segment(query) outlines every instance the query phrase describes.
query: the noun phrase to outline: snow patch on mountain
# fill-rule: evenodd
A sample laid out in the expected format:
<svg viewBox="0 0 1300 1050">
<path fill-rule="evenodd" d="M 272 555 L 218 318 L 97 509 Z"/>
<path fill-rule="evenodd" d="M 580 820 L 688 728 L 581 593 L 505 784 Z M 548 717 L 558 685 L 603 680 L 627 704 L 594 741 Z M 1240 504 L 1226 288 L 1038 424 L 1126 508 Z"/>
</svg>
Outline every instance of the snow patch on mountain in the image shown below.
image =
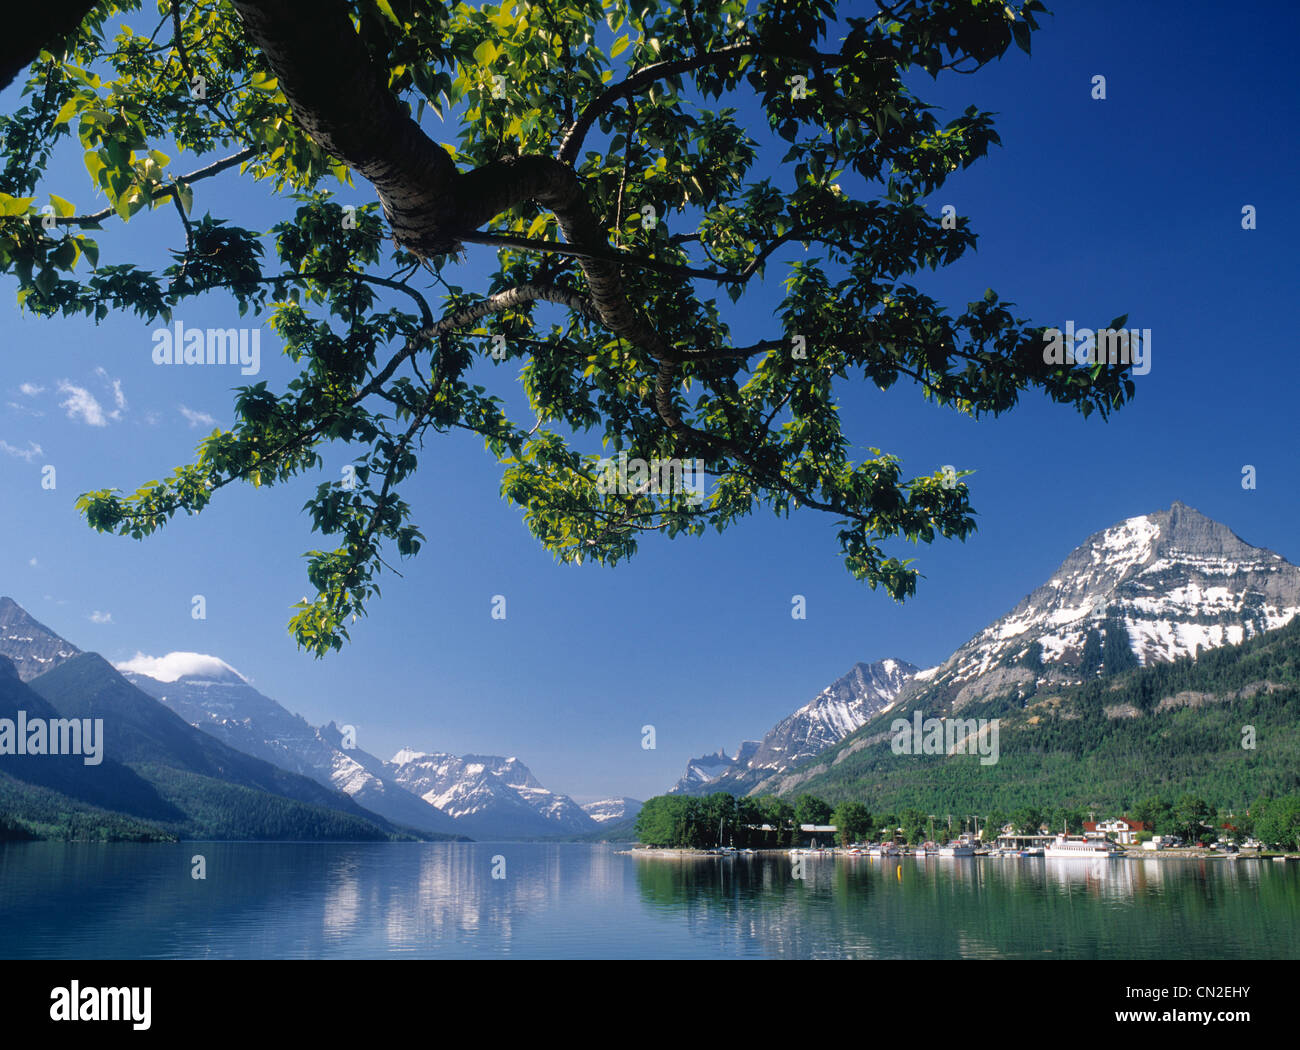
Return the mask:
<svg viewBox="0 0 1300 1050">
<path fill-rule="evenodd" d="M 358 748 L 344 749 L 341 730 L 333 723 L 317 728 L 255 689 L 228 664 L 214 656 L 201 659 L 172 661 L 167 671 L 185 667 L 192 671 L 170 680 L 157 679 L 120 664 L 118 668 L 132 684 L 165 705 L 191 724 L 238 750 L 348 794 L 358 804 L 394 822 L 430 832 L 450 833 L 457 830 L 451 817 L 411 795 L 388 775 L 381 760 Z M 185 658 L 199 654 L 178 654 Z"/>
<path fill-rule="evenodd" d="M 745 741 L 732 757 L 721 751 L 689 760 L 686 771 L 669 793 L 699 794 L 715 791 L 743 792 L 745 782 L 787 768 L 817 754 L 851 734 L 877 714 L 893 705 L 903 688 L 917 676 L 918 668 L 904 661 L 884 659 L 871 664 L 860 663 L 774 727 L 759 742 Z"/>
<path fill-rule="evenodd" d="M 1228 644 L 1236 644 L 1260 632 L 1279 628 L 1300 613 L 1300 569 L 1273 552 L 1249 545 L 1225 527 L 1178 501 L 1167 510 L 1130 518 L 1090 536 L 1068 556 L 1052 577 L 1011 611 L 975 635 L 934 672 L 917 675 L 902 701 L 931 707 L 961 698 L 963 705 L 1007 684 L 1006 670 L 1034 665 L 1030 650 L 1036 645 L 1041 666 L 1032 672 L 1038 682 L 1076 679 L 1090 632 L 1117 631 L 1140 665 L 1169 661 Z"/>
<path fill-rule="evenodd" d="M 642 801 L 626 797 L 615 797 L 582 804 L 583 811 L 598 824 L 603 825 L 616 821 L 630 820 L 636 817 L 643 806 Z"/>
<path fill-rule="evenodd" d="M 455 818 L 468 834 L 489 834 L 505 837 L 566 835 L 591 831 L 598 825 L 570 797 L 547 790 L 517 757 L 471 755 L 461 756 L 403 748 L 394 755 L 388 766 L 395 781 L 411 793 Z"/>
</svg>

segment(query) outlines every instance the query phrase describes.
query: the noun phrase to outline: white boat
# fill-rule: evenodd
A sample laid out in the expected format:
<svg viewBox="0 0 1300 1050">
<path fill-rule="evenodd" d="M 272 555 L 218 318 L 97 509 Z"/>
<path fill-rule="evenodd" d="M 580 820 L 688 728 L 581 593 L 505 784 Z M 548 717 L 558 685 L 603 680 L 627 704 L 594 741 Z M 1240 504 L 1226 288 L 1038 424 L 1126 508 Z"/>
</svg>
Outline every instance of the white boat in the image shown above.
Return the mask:
<svg viewBox="0 0 1300 1050">
<path fill-rule="evenodd" d="M 1104 840 L 1080 838 L 1071 838 L 1063 834 L 1058 834 L 1054 841 L 1045 847 L 1044 856 L 1049 859 L 1106 859 L 1122 855 L 1122 851 L 1114 849 L 1109 842 Z"/>
<path fill-rule="evenodd" d="M 969 857 L 974 855 L 974 848 L 969 844 L 958 842 L 951 842 L 938 849 L 937 854 L 941 857 Z"/>
<path fill-rule="evenodd" d="M 890 842 L 873 845 L 869 852 L 871 856 L 899 856 L 899 849 L 895 843 Z"/>
</svg>

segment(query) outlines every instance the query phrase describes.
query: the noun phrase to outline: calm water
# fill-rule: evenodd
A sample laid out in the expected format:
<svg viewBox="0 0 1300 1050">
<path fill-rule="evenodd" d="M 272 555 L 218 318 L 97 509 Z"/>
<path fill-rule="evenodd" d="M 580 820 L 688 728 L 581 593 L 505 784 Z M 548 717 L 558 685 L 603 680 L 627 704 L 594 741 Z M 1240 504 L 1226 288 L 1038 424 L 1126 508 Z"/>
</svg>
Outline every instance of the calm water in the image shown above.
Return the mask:
<svg viewBox="0 0 1300 1050">
<path fill-rule="evenodd" d="M 676 860 L 621 857 L 611 847 L 570 844 L 293 844 L 189 843 L 177 845 L 0 844 L 0 958 L 633 957 L 1046 958 L 1300 958 L 1300 864 L 1247 861 L 1047 861 L 1043 860 L 804 858 L 806 879 L 793 879 L 790 858 Z M 206 857 L 207 880 L 192 880 L 190 857 Z M 505 857 L 505 879 L 493 879 L 494 857 Z"/>
</svg>

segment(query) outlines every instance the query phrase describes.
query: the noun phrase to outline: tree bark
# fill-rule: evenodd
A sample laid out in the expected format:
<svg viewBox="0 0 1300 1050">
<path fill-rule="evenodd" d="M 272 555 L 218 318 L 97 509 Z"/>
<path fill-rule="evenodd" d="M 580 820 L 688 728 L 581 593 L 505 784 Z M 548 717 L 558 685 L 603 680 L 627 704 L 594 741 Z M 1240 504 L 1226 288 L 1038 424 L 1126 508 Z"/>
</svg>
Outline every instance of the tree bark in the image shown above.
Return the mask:
<svg viewBox="0 0 1300 1050">
<path fill-rule="evenodd" d="M 44 0 L 39 4 L 15 4 L 7 11 L 4 32 L 0 34 L 0 90 L 9 86 L 21 72 L 33 62 L 42 50 L 57 43 L 77 28 L 86 17 L 97 5 L 95 0 Z"/>
<path fill-rule="evenodd" d="M 509 207 L 531 199 L 554 213 L 568 243 L 609 246 L 572 167 L 552 157 L 530 156 L 502 160 L 465 173 L 458 172 L 448 152 L 428 138 L 388 88 L 385 77 L 374 67 L 340 0 L 317 0 L 306 19 L 297 0 L 232 0 L 252 41 L 263 51 L 301 126 L 320 146 L 363 175 L 377 190 L 397 243 L 423 255 L 451 253 L 460 247 L 460 235 L 468 234 Z M 605 326 L 660 361 L 673 357 L 673 352 L 642 312 L 626 299 L 618 262 L 582 258 L 580 264 L 590 288 L 591 299 Z"/>
</svg>

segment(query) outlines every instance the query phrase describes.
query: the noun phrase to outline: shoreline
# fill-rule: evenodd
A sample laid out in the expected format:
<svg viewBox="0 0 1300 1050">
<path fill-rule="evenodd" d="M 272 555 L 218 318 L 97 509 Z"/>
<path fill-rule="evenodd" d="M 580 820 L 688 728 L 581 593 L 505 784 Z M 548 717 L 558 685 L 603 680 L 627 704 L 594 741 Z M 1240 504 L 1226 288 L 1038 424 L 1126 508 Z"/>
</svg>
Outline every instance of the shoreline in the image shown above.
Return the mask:
<svg viewBox="0 0 1300 1050">
<path fill-rule="evenodd" d="M 1174 861 L 1179 860 L 1270 861 L 1300 862 L 1300 854 L 1294 853 L 1242 852 L 1233 854 L 1207 850 L 1166 849 L 1157 851 L 1127 850 L 1117 853 L 1117 859 Z M 762 849 L 746 853 L 722 853 L 698 848 L 662 848 L 636 846 L 614 851 L 616 855 L 670 859 L 727 859 L 790 855 L 790 848 Z M 874 857 L 866 853 L 854 854 L 840 848 L 797 854 L 815 858 L 847 858 L 904 860 L 917 858 L 915 854 L 901 854 L 890 857 Z M 1042 860 L 1049 858 L 1039 857 L 999 857 L 988 854 L 978 854 L 968 857 L 941 857 L 936 854 L 928 854 L 925 859 L 947 860 L 990 859 Z M 1088 857 L 1083 859 L 1094 861 L 1099 858 Z"/>
</svg>

